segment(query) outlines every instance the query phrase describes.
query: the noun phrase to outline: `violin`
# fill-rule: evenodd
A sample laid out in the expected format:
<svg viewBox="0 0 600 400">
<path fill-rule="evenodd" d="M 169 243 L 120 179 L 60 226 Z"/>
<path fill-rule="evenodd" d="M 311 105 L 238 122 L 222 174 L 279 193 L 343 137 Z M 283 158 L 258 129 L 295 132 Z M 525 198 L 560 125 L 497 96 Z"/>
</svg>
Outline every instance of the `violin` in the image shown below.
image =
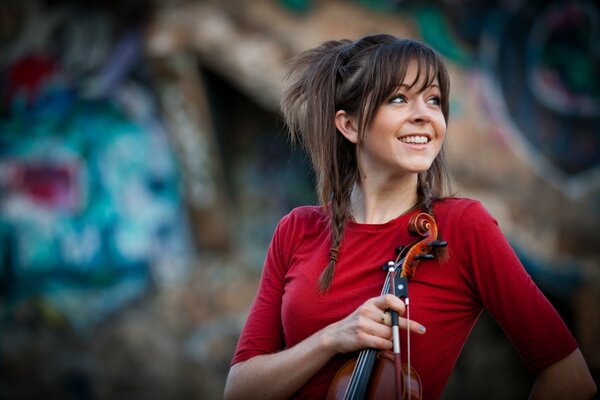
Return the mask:
<svg viewBox="0 0 600 400">
<path fill-rule="evenodd" d="M 372 349 L 363 349 L 356 358 L 351 359 L 339 369 L 329 388 L 327 399 L 335 400 L 340 399 L 348 400 L 367 399 L 395 399 L 399 400 L 422 399 L 422 387 L 419 375 L 410 365 L 410 335 L 407 329 L 407 363 L 401 363 L 398 315 L 396 311 L 391 311 L 393 339 L 394 344 L 393 351 Z M 385 279 L 381 295 L 390 293 L 397 296 L 403 300 L 406 306 L 406 319 L 409 320 L 408 281 L 414 274 L 420 260 L 434 258 L 432 251 L 436 248 L 448 246 L 446 242 L 438 240 L 438 230 L 434 218 L 426 213 L 418 213 L 411 218 L 408 225 L 408 230 L 411 235 L 419 238 L 407 246 L 399 246 L 396 250 L 396 259 L 385 264 L 384 268 L 388 272 Z"/>
</svg>

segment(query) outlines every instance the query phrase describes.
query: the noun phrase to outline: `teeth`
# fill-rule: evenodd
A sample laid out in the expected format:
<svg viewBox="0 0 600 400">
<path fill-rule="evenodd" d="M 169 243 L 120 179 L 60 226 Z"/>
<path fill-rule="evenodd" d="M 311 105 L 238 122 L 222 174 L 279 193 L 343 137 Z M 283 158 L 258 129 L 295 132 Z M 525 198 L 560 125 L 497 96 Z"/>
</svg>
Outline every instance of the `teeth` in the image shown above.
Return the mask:
<svg viewBox="0 0 600 400">
<path fill-rule="evenodd" d="M 405 143 L 416 144 L 424 144 L 428 142 L 428 140 L 427 136 L 406 136 L 408 137 L 403 137 L 399 139 L 401 141 Z"/>
</svg>

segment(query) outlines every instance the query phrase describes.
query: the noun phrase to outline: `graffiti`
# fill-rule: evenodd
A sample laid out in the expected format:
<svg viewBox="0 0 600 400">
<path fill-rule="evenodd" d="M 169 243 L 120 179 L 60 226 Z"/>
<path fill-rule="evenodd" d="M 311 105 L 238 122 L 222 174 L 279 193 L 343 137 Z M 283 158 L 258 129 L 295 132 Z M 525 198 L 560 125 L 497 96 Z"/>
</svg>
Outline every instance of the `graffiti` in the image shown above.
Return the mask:
<svg viewBox="0 0 600 400">
<path fill-rule="evenodd" d="M 23 2 L 22 7 L 10 2 L 3 11 L 25 16 L 12 33 L 14 41 L 3 41 L 0 63 L 1 91 L 0 106 L 0 257 L 3 261 L 0 270 L 1 294 L 10 305 L 34 296 L 61 313 L 77 328 L 86 329 L 146 290 L 153 276 L 165 275 L 158 271 L 190 257 L 177 168 L 168 138 L 161 124 L 153 96 L 136 70 L 140 62 L 141 32 L 135 24 L 113 42 L 113 21 L 106 12 L 92 13 L 75 8 L 42 6 L 42 2 Z"/>
<path fill-rule="evenodd" d="M 596 79 L 600 74 L 600 52 L 597 44 L 600 39 L 600 13 L 597 5 L 584 2 L 552 2 L 541 5 L 528 5 L 514 11 L 494 10 L 488 14 L 480 43 L 480 65 L 486 76 L 485 97 L 492 115 L 508 134 L 515 149 L 541 177 L 570 196 L 578 197 L 600 186 L 600 87 Z"/>
</svg>

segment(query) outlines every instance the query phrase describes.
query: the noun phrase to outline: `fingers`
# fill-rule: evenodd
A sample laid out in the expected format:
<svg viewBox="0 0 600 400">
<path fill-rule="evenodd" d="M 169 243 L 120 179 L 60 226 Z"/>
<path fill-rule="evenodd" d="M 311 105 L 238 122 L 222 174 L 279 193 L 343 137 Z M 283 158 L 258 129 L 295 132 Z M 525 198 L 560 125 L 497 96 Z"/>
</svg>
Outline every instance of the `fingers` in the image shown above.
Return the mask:
<svg viewBox="0 0 600 400">
<path fill-rule="evenodd" d="M 426 332 L 426 328 L 422 325 L 416 321 L 412 320 L 409 320 L 402 318 L 399 322 L 400 329 L 410 330 L 412 332 L 419 334 L 423 334 Z"/>
<path fill-rule="evenodd" d="M 404 318 L 399 318 L 399 328 L 405 330 L 409 329 L 412 332 L 419 334 L 423 334 L 426 332 L 426 328 L 422 325 L 416 321 L 412 320 L 408 320 Z M 381 314 L 381 323 L 388 326 L 392 326 L 392 322 L 391 313 L 387 311 Z"/>
<path fill-rule="evenodd" d="M 373 303 L 377 308 L 381 310 L 385 310 L 392 309 L 396 311 L 402 316 L 406 310 L 406 306 L 404 302 L 399 298 L 395 296 L 390 294 L 386 294 L 378 297 L 373 298 Z"/>
<path fill-rule="evenodd" d="M 346 318 L 340 321 L 337 325 L 337 333 L 334 334 L 335 339 L 340 342 L 339 348 L 345 349 L 342 352 L 352 351 L 365 348 L 388 349 L 392 348 L 392 329 L 388 326 L 382 324 L 380 319 L 372 315 L 374 306 L 366 304 L 362 306 Z M 377 315 L 381 318 L 382 311 L 380 309 Z"/>
<path fill-rule="evenodd" d="M 392 345 L 392 319 L 389 310 L 397 311 L 400 316 L 398 323 L 401 330 L 408 330 L 417 334 L 425 334 L 425 328 L 419 323 L 415 321 L 409 321 L 401 316 L 406 312 L 406 306 L 402 300 L 392 295 L 385 295 L 369 299 L 344 319 L 330 326 L 331 336 L 336 342 L 335 346 L 338 352 L 343 353 L 367 347 L 381 349 L 390 349 Z"/>
<path fill-rule="evenodd" d="M 386 294 L 373 299 L 373 305 L 383 312 L 379 315 L 379 322 L 390 327 L 392 324 L 392 319 L 389 311 L 390 309 L 398 312 L 399 317 L 405 316 L 406 310 L 406 305 L 403 300 L 390 294 Z M 407 330 L 419 334 L 423 334 L 426 332 L 426 328 L 419 323 L 413 320 L 409 321 L 405 318 L 399 318 L 399 325 L 400 329 Z"/>
</svg>

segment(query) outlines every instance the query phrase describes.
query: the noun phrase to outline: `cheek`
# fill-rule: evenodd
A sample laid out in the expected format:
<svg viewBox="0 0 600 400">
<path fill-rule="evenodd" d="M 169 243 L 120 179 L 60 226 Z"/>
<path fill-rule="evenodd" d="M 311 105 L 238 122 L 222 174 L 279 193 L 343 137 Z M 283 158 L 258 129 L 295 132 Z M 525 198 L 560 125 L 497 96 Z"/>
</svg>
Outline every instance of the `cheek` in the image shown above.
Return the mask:
<svg viewBox="0 0 600 400">
<path fill-rule="evenodd" d="M 444 138 L 446 134 L 447 126 L 444 118 L 442 117 L 441 119 L 436 122 L 436 132 L 441 139 L 443 139 Z"/>
</svg>

